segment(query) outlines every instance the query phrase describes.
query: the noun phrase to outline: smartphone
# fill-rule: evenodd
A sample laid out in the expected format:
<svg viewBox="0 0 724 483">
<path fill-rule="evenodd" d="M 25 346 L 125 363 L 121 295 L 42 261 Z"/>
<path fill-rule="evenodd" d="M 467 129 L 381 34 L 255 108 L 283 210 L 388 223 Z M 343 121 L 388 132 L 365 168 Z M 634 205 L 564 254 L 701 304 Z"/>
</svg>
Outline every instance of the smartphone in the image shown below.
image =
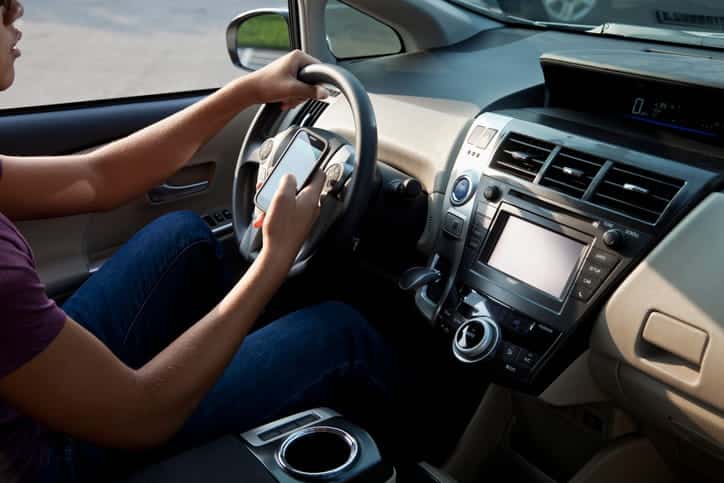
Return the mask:
<svg viewBox="0 0 724 483">
<path fill-rule="evenodd" d="M 326 142 L 322 139 L 305 130 L 300 130 L 296 134 L 267 178 L 263 185 L 258 191 L 255 198 L 255 204 L 262 212 L 267 212 L 274 196 L 279 187 L 282 178 L 287 174 L 293 175 L 296 179 L 298 192 L 308 184 L 316 170 L 327 148 Z"/>
</svg>

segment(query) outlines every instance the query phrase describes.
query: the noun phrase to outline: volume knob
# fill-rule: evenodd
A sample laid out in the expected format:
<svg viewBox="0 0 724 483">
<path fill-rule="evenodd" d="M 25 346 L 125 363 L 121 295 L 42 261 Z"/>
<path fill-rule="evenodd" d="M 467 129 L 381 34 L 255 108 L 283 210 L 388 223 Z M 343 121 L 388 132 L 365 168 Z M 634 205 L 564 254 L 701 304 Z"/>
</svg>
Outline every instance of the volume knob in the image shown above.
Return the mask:
<svg viewBox="0 0 724 483">
<path fill-rule="evenodd" d="M 625 234 L 621 230 L 617 229 L 611 229 L 606 231 L 603 235 L 602 240 L 606 246 L 612 249 L 619 249 L 623 247 L 626 239 Z"/>
</svg>

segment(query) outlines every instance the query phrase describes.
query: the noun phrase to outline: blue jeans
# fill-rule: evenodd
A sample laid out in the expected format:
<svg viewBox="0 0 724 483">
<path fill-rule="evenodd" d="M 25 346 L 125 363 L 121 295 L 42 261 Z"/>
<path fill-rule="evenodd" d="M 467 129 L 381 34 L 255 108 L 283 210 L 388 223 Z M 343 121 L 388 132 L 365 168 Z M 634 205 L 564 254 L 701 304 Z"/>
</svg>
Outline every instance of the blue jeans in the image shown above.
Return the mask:
<svg viewBox="0 0 724 483">
<path fill-rule="evenodd" d="M 384 410 L 390 398 L 391 379 L 396 370 L 390 352 L 381 338 L 358 312 L 348 306 L 332 302 L 295 312 L 252 333 L 246 338 L 221 377 L 178 434 L 161 452 L 142 455 L 105 449 L 64 437 L 57 456 L 61 481 L 105 481 L 116 476 L 120 468 L 128 469 L 165 454 L 227 434 L 240 432 L 300 410 L 321 406 L 329 406 L 362 423 L 371 424 L 372 415 Z M 220 246 L 204 222 L 192 212 L 178 212 L 161 217 L 138 233 L 63 305 L 66 313 L 93 333 L 130 367 L 141 367 L 211 309 L 225 293 L 225 273 Z"/>
</svg>

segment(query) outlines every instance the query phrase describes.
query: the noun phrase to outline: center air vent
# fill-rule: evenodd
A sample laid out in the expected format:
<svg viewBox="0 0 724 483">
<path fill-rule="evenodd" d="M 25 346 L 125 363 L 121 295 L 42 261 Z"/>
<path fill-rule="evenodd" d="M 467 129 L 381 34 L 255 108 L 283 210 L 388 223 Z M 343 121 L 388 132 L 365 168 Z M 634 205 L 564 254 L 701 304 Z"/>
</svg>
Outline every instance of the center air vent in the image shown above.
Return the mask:
<svg viewBox="0 0 724 483">
<path fill-rule="evenodd" d="M 626 165 L 615 164 L 606 174 L 594 193 L 591 202 L 604 207 L 649 223 L 655 224 L 684 185 L 684 181 Z"/>
<path fill-rule="evenodd" d="M 594 156 L 564 148 L 556 156 L 542 178 L 540 184 L 577 198 L 582 198 L 584 194 L 604 164 L 606 160 Z"/>
<path fill-rule="evenodd" d="M 311 100 L 306 103 L 295 117 L 293 124 L 304 127 L 309 127 L 314 126 L 316 122 L 329 105 L 323 101 L 315 100 Z"/>
<path fill-rule="evenodd" d="M 554 148 L 553 144 L 533 138 L 515 133 L 511 133 L 501 145 L 496 153 L 493 161 L 491 167 L 519 178 L 532 182 L 536 177 L 550 154 Z"/>
</svg>

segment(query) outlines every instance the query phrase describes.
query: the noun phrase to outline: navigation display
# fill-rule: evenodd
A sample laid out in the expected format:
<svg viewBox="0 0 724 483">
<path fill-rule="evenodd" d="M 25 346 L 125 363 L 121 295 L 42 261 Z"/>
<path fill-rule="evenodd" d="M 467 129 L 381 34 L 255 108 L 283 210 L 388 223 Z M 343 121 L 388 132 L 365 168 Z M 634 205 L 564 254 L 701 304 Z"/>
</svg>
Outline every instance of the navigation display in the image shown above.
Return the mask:
<svg viewBox="0 0 724 483">
<path fill-rule="evenodd" d="M 514 216 L 509 216 L 486 263 L 491 267 L 552 296 L 561 300 L 586 247 L 583 243 L 539 226 Z"/>
</svg>

